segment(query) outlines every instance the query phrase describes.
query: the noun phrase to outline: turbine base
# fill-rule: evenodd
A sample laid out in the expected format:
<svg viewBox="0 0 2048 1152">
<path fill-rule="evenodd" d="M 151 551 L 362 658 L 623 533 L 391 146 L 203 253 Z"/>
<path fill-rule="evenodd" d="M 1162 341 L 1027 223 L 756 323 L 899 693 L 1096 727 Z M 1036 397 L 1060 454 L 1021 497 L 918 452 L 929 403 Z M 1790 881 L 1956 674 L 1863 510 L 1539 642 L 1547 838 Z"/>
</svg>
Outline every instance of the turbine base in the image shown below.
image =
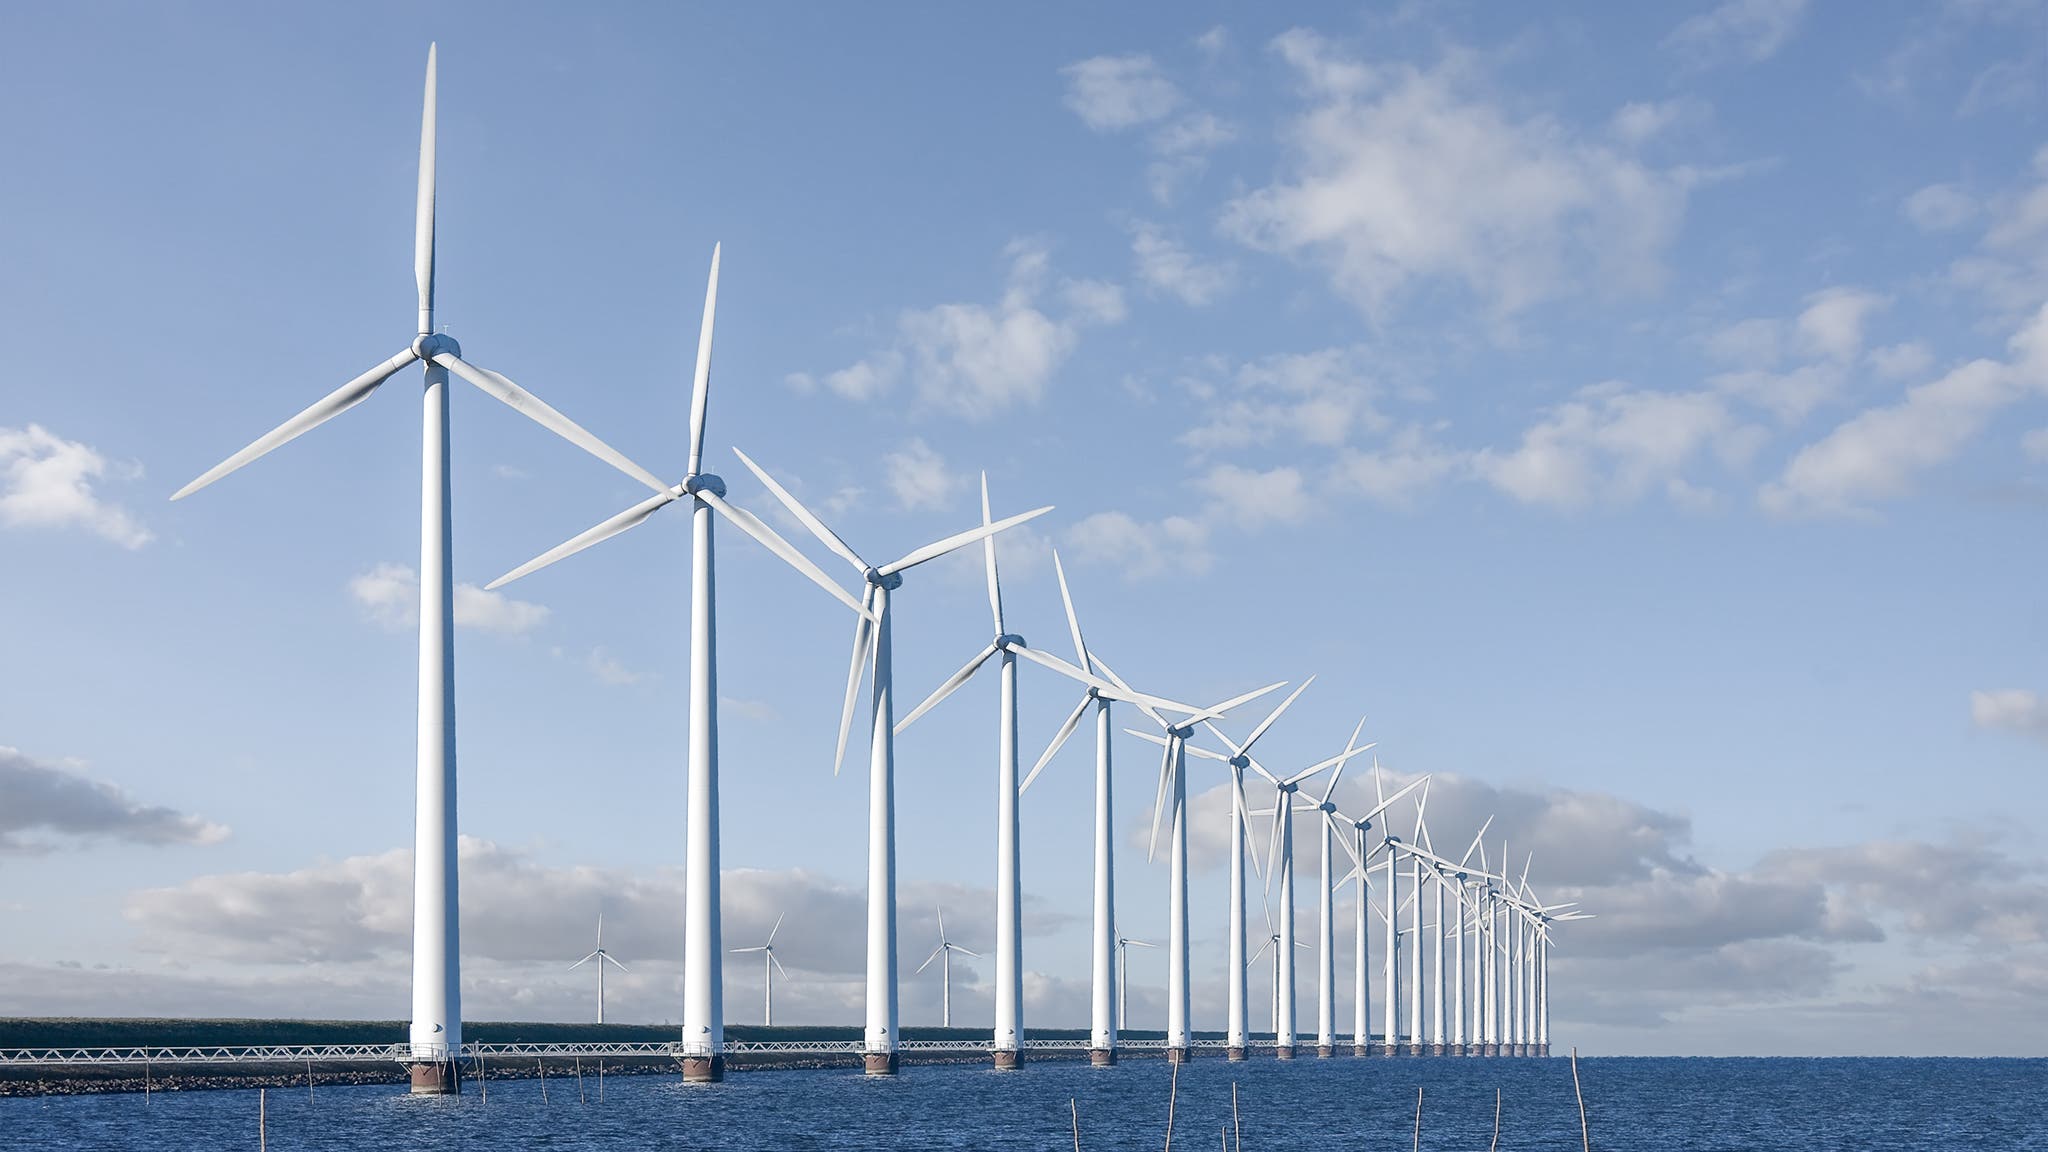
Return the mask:
<svg viewBox="0 0 2048 1152">
<path fill-rule="evenodd" d="M 1421 1056 L 1424 1052 L 1424 1045 L 1418 1042 L 1406 1044 L 1405 1054 L 1412 1056 Z"/>
<path fill-rule="evenodd" d="M 1293 1060 L 1296 1056 L 1296 1047 L 1291 1044 L 1281 1045 L 1275 1044 L 1274 1057 L 1279 1060 Z"/>
<path fill-rule="evenodd" d="M 409 1092 L 416 1095 L 456 1095 L 460 1093 L 460 1075 L 456 1064 L 451 1061 L 413 1063 L 408 1066 L 410 1087 Z"/>
<path fill-rule="evenodd" d="M 1169 1062 L 1175 1064 L 1188 1063 L 1193 1057 L 1193 1050 L 1189 1047 L 1181 1047 L 1170 1047 L 1166 1049 L 1166 1055 Z"/>
<path fill-rule="evenodd" d="M 1241 1046 L 1232 1046 L 1227 1048 L 1226 1056 L 1229 1062 L 1244 1062 L 1248 1056 L 1245 1048 Z"/>
<path fill-rule="evenodd" d="M 863 1055 L 864 1072 L 868 1075 L 895 1075 L 898 1070 L 897 1054 L 893 1052 L 868 1052 Z"/>
<path fill-rule="evenodd" d="M 1432 1043 L 1427 1046 L 1427 1055 L 1436 1056 L 1442 1056 L 1446 1054 L 1446 1049 L 1445 1045 L 1437 1043 Z"/>
<path fill-rule="evenodd" d="M 682 1077 L 686 1083 L 714 1083 L 723 1081 L 725 1074 L 725 1063 L 722 1055 L 684 1057 L 682 1061 Z"/>
<path fill-rule="evenodd" d="M 1318 1045 L 1316 1049 L 1316 1056 L 1319 1058 L 1329 1058 L 1333 1056 L 1334 1052 L 1333 1046 L 1327 1045 Z"/>
<path fill-rule="evenodd" d="M 1013 1049 L 996 1049 L 993 1053 L 993 1063 L 995 1068 L 999 1070 L 1015 1070 L 1022 1067 L 1023 1061 L 1023 1054 L 1021 1050 Z"/>
<path fill-rule="evenodd" d="M 1547 1042 L 1537 1045 L 1537 1056 L 1546 1058 L 1550 1056 L 1550 1046 Z"/>
<path fill-rule="evenodd" d="M 1356 1044 L 1351 1047 L 1351 1053 L 1353 1057 L 1364 1057 L 1370 1054 L 1369 1046 L 1364 1044 Z"/>
<path fill-rule="evenodd" d="M 1118 1058 L 1116 1048 L 1091 1048 L 1089 1053 L 1090 1063 L 1092 1067 L 1112 1067 L 1117 1064 Z"/>
</svg>

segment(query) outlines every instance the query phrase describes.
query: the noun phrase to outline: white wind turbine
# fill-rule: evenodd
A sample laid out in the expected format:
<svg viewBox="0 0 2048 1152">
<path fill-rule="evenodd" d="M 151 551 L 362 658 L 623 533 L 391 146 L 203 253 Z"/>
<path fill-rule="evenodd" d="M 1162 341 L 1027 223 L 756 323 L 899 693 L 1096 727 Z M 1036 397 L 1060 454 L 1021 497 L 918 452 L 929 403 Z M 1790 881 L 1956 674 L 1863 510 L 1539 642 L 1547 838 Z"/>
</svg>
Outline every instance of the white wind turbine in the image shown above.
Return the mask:
<svg viewBox="0 0 2048 1152">
<path fill-rule="evenodd" d="M 1353 1038 L 1354 1055 L 1362 1055 L 1369 1040 L 1369 1019 L 1367 975 L 1367 869 L 1374 851 L 1365 846 L 1365 833 L 1386 808 L 1429 779 L 1421 776 L 1380 801 L 1356 820 L 1341 813 L 1332 801 L 1343 766 L 1341 762 L 1314 810 L 1320 814 L 1320 872 L 1318 898 L 1318 1056 L 1328 1056 L 1334 1053 L 1335 1031 L 1334 911 L 1332 904 L 1335 887 L 1345 879 L 1357 878 L 1359 906 L 1356 925 L 1354 986 L 1355 1002 Z M 1332 878 L 1332 840 L 1341 845 L 1353 861 L 1353 871 L 1342 878 Z"/>
<path fill-rule="evenodd" d="M 596 1023 L 602 1025 L 605 1021 L 604 1011 L 605 1005 L 605 966 L 608 962 L 623 972 L 628 970 L 625 965 L 614 958 L 602 945 L 602 914 L 599 915 L 597 929 L 596 946 L 593 951 L 569 966 L 570 971 L 588 962 L 596 961 L 597 985 L 597 1014 Z"/>
<path fill-rule="evenodd" d="M 764 1000 L 764 1026 L 772 1026 L 772 977 L 779 972 L 785 981 L 790 978 L 774 954 L 773 941 L 786 914 L 780 914 L 763 945 L 729 950 L 734 954 L 761 952 L 763 956 Z"/>
<path fill-rule="evenodd" d="M 1268 911 L 1267 920 L 1268 934 L 1258 950 L 1251 956 L 1247 963 L 1248 967 L 1270 951 L 1272 955 L 1270 1029 L 1275 1038 L 1276 1048 L 1282 1031 L 1282 992 L 1282 953 L 1288 951 L 1279 947 L 1283 937 L 1280 931 L 1274 927 Z M 1305 942 L 1295 939 L 1293 947 L 1305 949 L 1310 946 Z M 1291 955 L 1288 962 L 1291 968 Z"/>
<path fill-rule="evenodd" d="M 843 603 L 864 612 L 857 601 L 765 522 L 725 499 L 727 488 L 721 477 L 701 471 L 720 266 L 720 248 L 715 246 L 708 280 L 693 381 L 686 475 L 674 486 L 654 482 L 657 493 L 489 583 L 493 590 L 637 526 L 667 504 L 688 500 L 692 518 L 690 667 L 685 854 L 684 1079 L 717 1080 L 723 1076 L 723 1008 L 718 736 L 717 633 L 715 603 L 714 511 Z"/>
<path fill-rule="evenodd" d="M 453 706 L 453 584 L 451 568 L 448 380 L 451 373 L 636 479 L 660 489 L 660 482 L 590 433 L 502 375 L 465 361 L 456 340 L 435 330 L 435 248 L 437 49 L 430 45 L 426 75 L 417 191 L 414 270 L 417 293 L 417 331 L 406 348 L 345 384 L 181 488 L 171 499 L 183 498 L 352 408 L 401 370 L 416 361 L 424 365 L 419 680 L 413 913 L 414 927 L 410 1051 L 413 1092 L 444 1093 L 458 1090 L 450 1065 L 462 1051 L 456 848 L 456 766 Z"/>
<path fill-rule="evenodd" d="M 1111 680 L 1115 690 L 1105 690 L 1097 680 L 1087 683 L 1082 698 L 1020 785 L 1018 793 L 1026 792 L 1080 724 L 1091 704 L 1095 708 L 1096 750 L 1091 957 L 1091 1015 L 1090 1064 L 1105 1067 L 1116 1063 L 1117 1033 L 1123 1026 L 1123 956 L 1116 928 L 1114 905 L 1112 739 L 1111 703 L 1120 700 L 1139 702 L 1139 695 L 1091 655 L 1083 637 L 1057 549 L 1053 550 L 1053 560 L 1079 669 L 1092 672 L 1098 669 Z M 1199 714 L 1196 707 L 1145 696 L 1170 711 Z M 1154 945 L 1132 941 L 1146 948 Z M 1013 708 L 1006 715 L 1013 720 Z"/>
<path fill-rule="evenodd" d="M 953 943 L 946 937 L 942 908 L 938 909 L 939 944 L 931 955 L 915 972 L 920 973 L 936 959 L 941 965 L 942 987 L 942 1026 L 950 1028 L 950 954 L 955 951 L 971 957 L 980 958 L 981 954 Z"/>
<path fill-rule="evenodd" d="M 879 567 L 868 564 L 806 507 L 737 448 L 736 455 L 772 493 L 821 543 L 860 572 L 866 585 L 857 621 L 834 766 L 837 775 L 851 729 L 855 704 L 864 676 L 871 681 L 866 1022 L 864 1033 L 864 1067 L 869 1074 L 895 1074 L 897 1067 L 899 1020 L 894 811 L 895 733 L 893 687 L 892 593 L 901 587 L 905 571 L 1051 511 L 1050 505 L 979 526 L 913 550 L 900 559 Z"/>
<path fill-rule="evenodd" d="M 995 1006 L 992 1049 L 997 1067 L 1015 1067 L 1022 1062 L 1023 1021 L 1021 891 L 1021 857 L 1018 802 L 1021 791 L 1017 760 L 1017 658 L 1021 656 L 1081 681 L 1090 694 L 1126 695 L 1086 670 L 1085 648 L 1079 668 L 1031 649 L 1022 636 L 1006 631 L 994 536 L 983 537 L 984 564 L 995 638 L 895 725 L 898 735 L 968 681 L 990 658 L 1000 656 L 997 775 L 998 788 L 995 980 Z M 981 506 L 983 526 L 992 525 L 986 474 L 981 477 Z M 1155 707 L 1195 711 L 1155 697 L 1147 699 Z"/>
<path fill-rule="evenodd" d="M 1249 1036 L 1246 937 L 1246 908 L 1244 872 L 1249 814 L 1243 788 L 1243 772 L 1253 763 L 1247 753 L 1313 681 L 1313 675 L 1266 715 L 1242 745 L 1233 744 L 1211 721 L 1202 722 L 1233 751 L 1230 757 L 1187 743 L 1188 726 L 1176 727 L 1155 714 L 1151 716 L 1167 734 L 1160 736 L 1128 728 L 1125 732 L 1164 747 L 1160 796 L 1167 795 L 1169 771 L 1174 805 L 1174 891 L 1169 914 L 1179 916 L 1181 944 L 1185 946 L 1185 757 L 1187 753 L 1227 763 L 1231 769 L 1230 921 L 1228 963 L 1229 993 L 1226 1038 L 1228 1058 L 1241 1061 L 1247 1053 Z M 1156 843 L 1161 802 L 1155 799 L 1152 843 Z M 1281 686 L 1277 683 L 1231 703 L 1236 704 Z M 1183 1006 L 1176 1000 L 1169 1008 Z"/>
<path fill-rule="evenodd" d="M 1131 946 L 1155 948 L 1154 944 L 1133 938 L 1119 937 L 1116 941 L 1117 954 L 1116 973 L 1116 988 L 1117 1000 L 1115 1022 L 1115 1029 L 1121 1031 L 1127 1027 L 1127 949 Z M 1111 1046 L 1112 1052 L 1114 1041 L 1112 1037 Z"/>
</svg>

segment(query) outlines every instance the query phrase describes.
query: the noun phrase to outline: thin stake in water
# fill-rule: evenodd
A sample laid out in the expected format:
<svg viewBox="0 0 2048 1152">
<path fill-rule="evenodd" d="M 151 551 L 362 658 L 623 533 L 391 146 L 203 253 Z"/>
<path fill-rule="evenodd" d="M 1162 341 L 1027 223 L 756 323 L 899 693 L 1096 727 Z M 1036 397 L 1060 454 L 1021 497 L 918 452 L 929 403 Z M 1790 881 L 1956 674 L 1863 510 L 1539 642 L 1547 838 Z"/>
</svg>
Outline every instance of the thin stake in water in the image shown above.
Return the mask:
<svg viewBox="0 0 2048 1152">
<path fill-rule="evenodd" d="M 1501 1113 L 1501 1090 L 1496 1088 L 1496 1108 L 1492 1141 L 1489 1147 L 1489 1152 L 1497 1152 Z"/>
<path fill-rule="evenodd" d="M 259 1088 L 259 1152 L 264 1152 L 267 1148 L 267 1089 Z"/>
<path fill-rule="evenodd" d="M 1418 1086 L 1418 1091 L 1412 1148 L 1415 1152 L 1419 1152 L 1419 1138 L 1421 1125 L 1423 1098 L 1423 1089 Z"/>
<path fill-rule="evenodd" d="M 310 1057 L 308 1057 L 306 1063 L 306 1069 L 309 1103 L 313 1101 L 314 1097 L 314 1076 L 311 1064 Z"/>
<path fill-rule="evenodd" d="M 1571 1053 L 1571 1063 L 1582 1131 L 1582 1152 L 1590 1152 L 1590 1138 L 1582 1089 L 1580 1083 L 1576 1060 L 1576 1047 L 1574 1046 Z"/>
<path fill-rule="evenodd" d="M 1080 1135 L 1078 1125 L 1078 1111 L 1077 1104 L 1074 1098 L 1070 1098 L 1070 1111 L 1072 1115 L 1073 1135 L 1073 1140 L 1075 1152 L 1081 1152 Z"/>
<path fill-rule="evenodd" d="M 1170 1152 L 1173 1126 L 1175 1104 L 1177 1099 L 1177 1077 L 1179 1065 L 1179 1061 L 1173 1061 L 1170 1084 L 1169 1109 L 1164 1147 L 1166 1152 Z"/>
<path fill-rule="evenodd" d="M 1238 1082 L 1232 1081 L 1232 1126 L 1235 1136 L 1236 1152 L 1242 1152 L 1241 1123 L 1238 1104 Z"/>
<path fill-rule="evenodd" d="M 585 1095 L 583 1077 L 580 1068 L 580 1056 L 575 1058 L 575 1067 L 579 1096 L 579 1104 L 587 1106 L 587 1099 Z"/>
<path fill-rule="evenodd" d="M 548 1099 L 545 1078 L 545 1069 L 544 1062 L 541 1058 L 537 1057 L 536 1062 L 539 1075 L 541 1091 L 543 1096 L 543 1104 L 547 1103 Z"/>
</svg>

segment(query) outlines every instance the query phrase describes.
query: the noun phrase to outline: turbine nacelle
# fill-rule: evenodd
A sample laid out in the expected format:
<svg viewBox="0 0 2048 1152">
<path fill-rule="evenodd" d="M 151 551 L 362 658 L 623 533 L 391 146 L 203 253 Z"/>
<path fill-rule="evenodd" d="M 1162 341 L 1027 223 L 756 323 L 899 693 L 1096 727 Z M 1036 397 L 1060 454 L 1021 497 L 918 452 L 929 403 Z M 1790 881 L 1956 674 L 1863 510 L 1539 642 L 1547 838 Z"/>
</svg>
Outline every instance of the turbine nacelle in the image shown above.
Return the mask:
<svg viewBox="0 0 2048 1152">
<path fill-rule="evenodd" d="M 443 333 L 420 334 L 411 345 L 412 353 L 421 360 L 431 362 L 436 356 L 447 354 L 459 357 L 461 353 L 460 345 L 453 337 Z"/>
<path fill-rule="evenodd" d="M 695 495 L 701 492 L 708 493 L 716 497 L 723 498 L 727 495 L 727 488 L 722 478 L 714 474 L 706 473 L 689 475 L 680 486 L 684 494 Z"/>
<path fill-rule="evenodd" d="M 1025 638 L 1019 634 L 1006 632 L 996 636 L 991 646 L 1000 651 L 1007 651 L 1028 647 Z M 1095 691 L 1094 687 L 1090 685 L 1090 692 Z"/>
</svg>

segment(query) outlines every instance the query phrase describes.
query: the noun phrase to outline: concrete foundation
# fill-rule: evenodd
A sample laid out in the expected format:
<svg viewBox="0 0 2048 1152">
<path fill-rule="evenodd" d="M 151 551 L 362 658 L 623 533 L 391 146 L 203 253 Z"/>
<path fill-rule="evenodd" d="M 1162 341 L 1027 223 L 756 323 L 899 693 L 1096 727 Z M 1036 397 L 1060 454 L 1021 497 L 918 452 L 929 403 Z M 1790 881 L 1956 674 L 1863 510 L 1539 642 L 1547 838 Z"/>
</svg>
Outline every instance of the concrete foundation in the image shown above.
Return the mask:
<svg viewBox="0 0 2048 1152">
<path fill-rule="evenodd" d="M 684 1057 L 682 1061 L 682 1075 L 685 1082 L 697 1083 L 720 1082 L 724 1079 L 725 1067 L 722 1055 Z"/>
<path fill-rule="evenodd" d="M 1316 1054 L 1318 1058 L 1330 1058 L 1334 1053 L 1334 1047 L 1327 1045 L 1318 1045 L 1316 1049 Z"/>
<path fill-rule="evenodd" d="M 1023 1054 L 1021 1050 L 1013 1049 L 998 1049 L 993 1052 L 994 1067 L 999 1070 L 1015 1070 L 1021 1067 L 1023 1062 Z"/>
<path fill-rule="evenodd" d="M 460 1075 L 456 1064 L 452 1062 L 414 1063 L 409 1065 L 410 1093 L 422 1095 L 452 1095 L 460 1093 Z"/>
<path fill-rule="evenodd" d="M 1537 1055 L 1546 1058 L 1550 1056 L 1550 1046 L 1546 1043 L 1538 1045 Z"/>
<path fill-rule="evenodd" d="M 1188 1062 L 1192 1059 L 1193 1053 L 1192 1049 L 1187 1047 L 1171 1047 L 1166 1049 L 1166 1055 L 1170 1063 L 1178 1064 Z"/>
<path fill-rule="evenodd" d="M 1232 1046 L 1227 1048 L 1227 1059 L 1232 1062 L 1244 1062 L 1247 1058 L 1247 1050 L 1241 1046 Z"/>
<path fill-rule="evenodd" d="M 1405 1054 L 1413 1056 L 1419 1056 L 1424 1054 L 1424 1045 L 1418 1042 L 1410 1042 L 1405 1049 Z"/>
<path fill-rule="evenodd" d="M 868 1052 L 863 1055 L 864 1072 L 869 1075 L 894 1075 L 898 1072 L 897 1055 L 893 1052 Z"/>
<path fill-rule="evenodd" d="M 1089 1054 L 1091 1067 L 1111 1067 L 1117 1065 L 1117 1053 L 1115 1049 L 1091 1048 Z"/>
<path fill-rule="evenodd" d="M 1354 1057 L 1364 1057 L 1370 1055 L 1370 1046 L 1362 1044 L 1352 1045 L 1351 1052 Z"/>
<path fill-rule="evenodd" d="M 1292 1045 L 1276 1045 L 1274 1052 L 1275 1058 L 1281 1060 L 1293 1060 L 1296 1056 L 1296 1047 Z"/>
</svg>

